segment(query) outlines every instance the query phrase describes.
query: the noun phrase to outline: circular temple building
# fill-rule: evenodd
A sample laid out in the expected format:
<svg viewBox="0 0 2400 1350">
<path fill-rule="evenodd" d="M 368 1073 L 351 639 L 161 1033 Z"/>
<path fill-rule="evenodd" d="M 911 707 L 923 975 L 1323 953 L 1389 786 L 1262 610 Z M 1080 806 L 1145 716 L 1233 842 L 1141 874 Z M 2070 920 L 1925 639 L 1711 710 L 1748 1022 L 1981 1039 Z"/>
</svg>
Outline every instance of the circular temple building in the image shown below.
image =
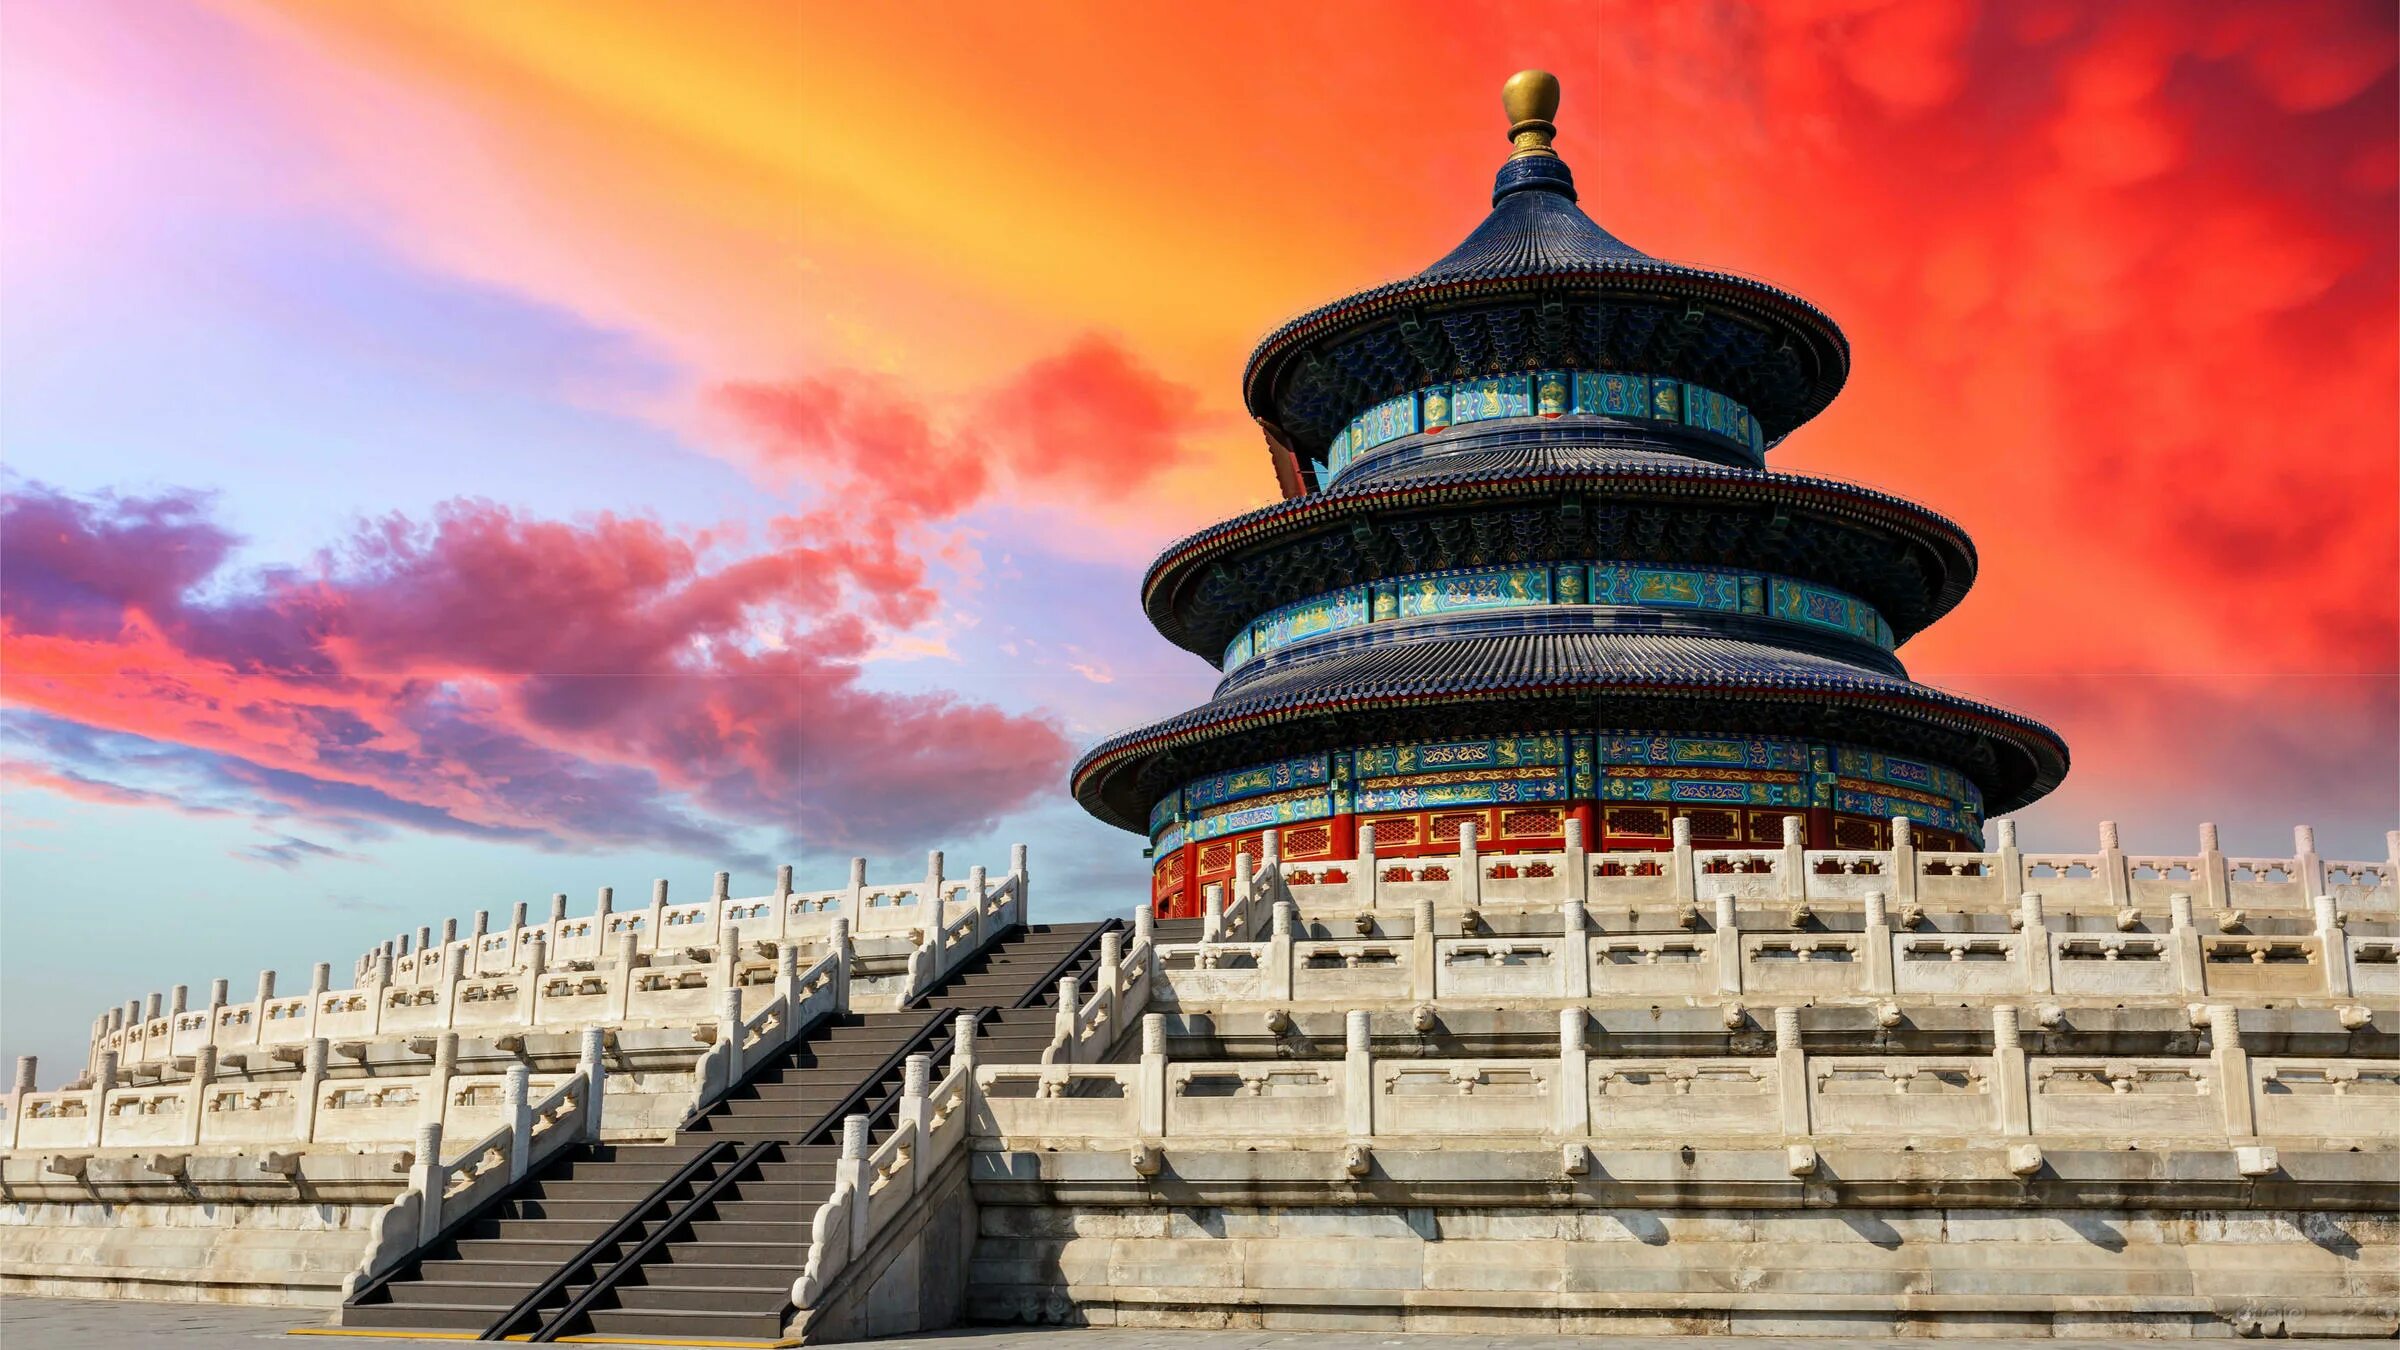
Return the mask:
<svg viewBox="0 0 2400 1350">
<path fill-rule="evenodd" d="M 2054 788 L 2068 767 L 2064 742 L 2040 723 L 1911 681 L 1895 650 L 1959 603 L 1975 577 L 1976 550 L 1960 527 L 1922 506 L 1852 484 L 1769 470 L 1768 451 L 1830 404 L 1848 376 L 1849 345 L 1832 320 L 1804 299 L 1754 279 L 1652 259 L 1602 230 L 1579 208 L 1571 170 L 1551 148 L 1557 81 L 1525 71 L 1504 90 L 1514 151 L 1497 174 L 1489 217 L 1425 271 L 1315 308 L 1268 334 L 1246 363 L 1243 397 L 1267 437 L 1284 500 L 1181 539 L 1148 568 L 1142 602 L 1158 631 L 1224 672 L 1207 705 L 1099 744 L 1073 770 L 1075 796 L 1097 817 L 1150 838 L 1155 913 L 1182 918 L 1273 831 L 1285 860 L 1354 860 L 1364 830 L 1378 858 L 1449 850 L 1470 821 L 1484 853 L 1558 849 L 1572 820 L 1592 849 L 1664 849 L 1679 818 L 1700 846 L 1780 844 L 1785 816 L 1802 816 L 1810 848 L 1887 847 L 1892 817 L 1908 817 L 1923 848 L 1980 849 L 1986 816 L 2019 808 Z"/>
</svg>

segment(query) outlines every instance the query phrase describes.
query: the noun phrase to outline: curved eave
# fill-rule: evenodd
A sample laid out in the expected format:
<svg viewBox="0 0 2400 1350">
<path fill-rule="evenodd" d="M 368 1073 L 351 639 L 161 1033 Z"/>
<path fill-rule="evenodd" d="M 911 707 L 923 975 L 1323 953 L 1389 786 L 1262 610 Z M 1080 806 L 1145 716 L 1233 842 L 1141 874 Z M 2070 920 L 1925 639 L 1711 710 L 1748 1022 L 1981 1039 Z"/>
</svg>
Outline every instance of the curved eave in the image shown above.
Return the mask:
<svg viewBox="0 0 2400 1350">
<path fill-rule="evenodd" d="M 1120 734 L 1089 750 L 1071 772 L 1072 791 L 1081 805 L 1102 821 L 1139 833 L 1146 828 L 1148 802 L 1140 800 L 1139 766 L 1155 756 L 1244 733 L 1371 709 L 1422 708 L 1431 711 L 1476 702 L 1542 700 L 1604 702 L 1615 697 L 1711 697 L 1723 700 L 1861 709 L 1933 725 L 1980 740 L 2016 759 L 2017 771 L 1994 783 L 1977 777 L 1992 815 L 2014 810 L 2056 788 L 2069 766 L 2066 746 L 2054 732 L 2028 718 L 1908 682 L 1768 675 L 1731 681 L 1680 670 L 1651 679 L 1628 678 L 1625 674 L 1501 676 L 1470 680 L 1383 681 L 1348 690 L 1318 689 L 1216 702 L 1158 724 Z"/>
<path fill-rule="evenodd" d="M 1666 496 L 1690 500 L 1726 500 L 1795 506 L 1898 533 L 1947 561 L 1942 588 L 1922 621 L 1896 633 L 1903 640 L 1942 618 L 1966 596 L 1977 571 L 1977 553 L 1963 529 L 1942 515 L 1898 497 L 1835 480 L 1710 465 L 1695 461 L 1674 461 L 1600 471 L 1533 470 L 1429 477 L 1396 484 L 1367 483 L 1272 504 L 1192 534 L 1166 549 L 1145 573 L 1142 590 L 1143 608 L 1159 632 L 1176 645 L 1212 661 L 1218 654 L 1185 628 L 1178 604 L 1189 580 L 1211 564 L 1256 547 L 1340 527 L 1357 518 L 1391 510 L 1576 493 Z"/>
<path fill-rule="evenodd" d="M 1292 357 L 1311 344 L 1346 337 L 1400 311 L 1420 307 L 1462 305 L 1509 294 L 1582 289 L 1597 293 L 1654 294 L 1664 299 L 1709 301 L 1761 320 L 1769 327 L 1801 341 L 1812 354 L 1814 371 L 1808 396 L 1792 408 L 1776 410 L 1771 422 L 1764 410 L 1754 408 L 1774 440 L 1821 413 L 1846 383 L 1850 355 L 1848 342 L 1829 316 L 1799 296 L 1749 277 L 1629 256 L 1623 260 L 1571 269 L 1536 268 L 1460 278 L 1406 278 L 1361 292 L 1307 312 L 1275 329 L 1255 347 L 1243 370 L 1244 403 L 1254 418 L 1280 429 L 1276 390 Z"/>
</svg>

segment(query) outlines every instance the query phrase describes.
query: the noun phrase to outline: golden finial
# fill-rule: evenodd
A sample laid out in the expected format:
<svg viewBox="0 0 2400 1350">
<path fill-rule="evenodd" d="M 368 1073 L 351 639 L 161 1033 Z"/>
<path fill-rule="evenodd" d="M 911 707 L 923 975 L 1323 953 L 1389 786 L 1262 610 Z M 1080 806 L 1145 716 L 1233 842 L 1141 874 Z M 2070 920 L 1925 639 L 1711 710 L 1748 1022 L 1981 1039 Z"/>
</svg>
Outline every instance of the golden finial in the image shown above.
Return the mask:
<svg viewBox="0 0 2400 1350">
<path fill-rule="evenodd" d="M 1560 84 L 1555 76 L 1543 70 L 1529 69 L 1517 73 L 1508 79 L 1503 88 L 1503 107 L 1511 122 L 1508 134 L 1515 147 L 1510 159 L 1538 155 L 1556 157 L 1550 144 L 1557 131 L 1552 121 L 1560 101 Z"/>
</svg>

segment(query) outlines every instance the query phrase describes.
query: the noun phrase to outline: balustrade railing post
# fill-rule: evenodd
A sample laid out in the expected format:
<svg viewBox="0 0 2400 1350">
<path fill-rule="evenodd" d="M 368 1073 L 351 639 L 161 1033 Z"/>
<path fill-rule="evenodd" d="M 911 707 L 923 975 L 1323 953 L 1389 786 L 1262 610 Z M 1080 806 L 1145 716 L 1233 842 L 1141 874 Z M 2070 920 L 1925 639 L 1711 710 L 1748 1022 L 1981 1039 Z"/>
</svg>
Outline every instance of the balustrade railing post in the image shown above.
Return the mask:
<svg viewBox="0 0 2400 1350">
<path fill-rule="evenodd" d="M 919 912 L 928 916 L 926 926 L 937 934 L 944 922 L 943 890 L 945 878 L 945 859 L 942 850 L 929 850 L 922 903 L 926 907 Z"/>
<path fill-rule="evenodd" d="M 842 904 L 842 910 L 857 927 L 857 931 L 864 932 L 865 903 L 868 884 L 867 877 L 867 858 L 854 856 L 850 861 L 846 887 L 848 893 Z"/>
<path fill-rule="evenodd" d="M 303 1038 L 312 1038 L 316 1036 L 330 984 L 330 963 L 320 962 L 313 966 L 307 1008 L 307 1018 L 303 1033 Z"/>
<path fill-rule="evenodd" d="M 1254 935 L 1258 902 L 1254 865 L 1248 851 L 1237 848 L 1234 857 L 1234 871 L 1229 893 L 1226 924 L 1227 941 L 1249 942 Z"/>
<path fill-rule="evenodd" d="M 254 1045 L 263 1043 L 268 1017 L 268 1005 L 275 999 L 276 981 L 276 972 L 272 970 L 262 970 L 258 977 L 254 1007 L 248 1043 Z"/>
<path fill-rule="evenodd" d="M 1589 1016 L 1582 1007 L 1570 1007 L 1559 1010 L 1559 1075 L 1555 1087 L 1555 1128 L 1560 1136 L 1570 1139 L 1592 1134 L 1588 1061 L 1586 1034 Z"/>
<path fill-rule="evenodd" d="M 1918 898 L 1919 855 L 1913 835 L 1913 821 L 1904 816 L 1894 816 L 1891 821 L 1891 836 L 1889 894 L 1892 902 L 1905 907 L 1914 905 Z"/>
<path fill-rule="evenodd" d="M 1591 994 L 1593 966 L 1588 908 L 1579 887 L 1571 884 L 1561 906 L 1561 943 L 1558 957 L 1560 997 L 1572 999 L 1586 998 Z M 1585 875 L 1589 869 L 1580 862 L 1574 864 L 1577 876 Z"/>
<path fill-rule="evenodd" d="M 88 1111 L 90 1143 L 96 1147 L 106 1145 L 108 1095 L 116 1088 L 121 1060 L 118 1051 L 110 1050 L 101 1054 L 93 1072 Z"/>
<path fill-rule="evenodd" d="M 1344 1103 L 1346 1131 L 1352 1140 L 1365 1140 L 1374 1133 L 1374 1112 L 1372 1026 L 1370 1012 L 1363 1010 L 1349 1010 L 1345 1016 Z"/>
<path fill-rule="evenodd" d="M 2219 828 L 2214 822 L 2206 822 L 2199 826 L 2199 855 L 2196 860 L 2197 878 L 2200 888 L 2200 901 L 2212 911 L 2221 913 L 2231 906 L 2229 869 L 2222 849 Z"/>
<path fill-rule="evenodd" d="M 2001 899 L 2004 905 L 2014 906 L 2025 890 L 2027 879 L 2025 864 L 2019 847 L 2016 823 L 2013 819 L 2003 819 L 1990 823 L 1994 838 L 1992 851 L 1998 854 L 1997 870 L 2001 881 Z"/>
<path fill-rule="evenodd" d="M 2017 897 L 2022 964 L 2026 986 L 2031 993 L 2044 994 L 2053 991 L 2054 983 L 2051 948 L 2043 896 L 2037 892 L 2025 891 Z"/>
<path fill-rule="evenodd" d="M 568 897 L 565 893 L 555 893 L 551 896 L 549 914 L 542 936 L 554 950 L 562 938 L 561 930 L 565 922 Z"/>
<path fill-rule="evenodd" d="M 1794 906 L 1807 902 L 1808 872 L 1806 854 L 1805 819 L 1797 815 L 1786 815 L 1781 818 L 1781 842 L 1777 865 L 1780 893 L 1787 903 Z"/>
<path fill-rule="evenodd" d="M 1121 1030 L 1122 1001 L 1125 993 L 1123 932 L 1111 929 L 1101 935 L 1098 980 L 1105 1039 L 1114 1042 Z M 1091 1048 L 1091 1058 L 1095 1060 L 1105 1058 L 1109 1046 L 1096 1039 Z"/>
<path fill-rule="evenodd" d="M 2178 892 L 2169 895 L 2169 956 L 2178 993 L 2196 997 L 2205 993 L 2205 964 L 2191 896 Z"/>
<path fill-rule="evenodd" d="M 202 1044 L 194 1052 L 194 1067 L 187 1085 L 185 1100 L 185 1118 L 181 1126 L 180 1143 L 196 1148 L 200 1143 L 207 1105 L 218 1070 L 218 1050 L 213 1044 Z"/>
<path fill-rule="evenodd" d="M 388 949 L 378 955 L 372 987 L 361 991 L 366 997 L 368 1017 L 367 1031 L 370 1036 L 380 1034 L 389 999 L 389 992 L 393 986 L 393 954 Z"/>
<path fill-rule="evenodd" d="M 1356 865 L 1360 873 L 1355 883 L 1356 893 L 1365 897 L 1365 907 L 1371 911 L 1380 909 L 1381 871 L 1377 856 L 1376 826 L 1371 822 L 1361 822 L 1357 828 Z"/>
<path fill-rule="evenodd" d="M 775 984 L 778 995 L 784 1000 L 788 1018 L 792 1021 L 791 1033 L 797 1034 L 802 996 L 799 986 L 799 946 L 794 940 L 780 940 L 777 947 Z"/>
<path fill-rule="evenodd" d="M 522 1180 L 531 1167 L 533 1111 L 529 1066 L 521 1061 L 510 1066 L 506 1075 L 503 1102 L 510 1124 L 508 1179 L 512 1185 Z"/>
<path fill-rule="evenodd" d="M 1471 908 L 1480 908 L 1483 894 L 1483 878 L 1481 865 L 1477 822 L 1471 820 L 1461 822 L 1458 834 L 1458 864 L 1460 875 L 1458 884 L 1463 903 Z"/>
<path fill-rule="evenodd" d="M 2294 827 L 2294 878 L 2303 888 L 2303 894 L 2312 898 L 2327 891 L 2323 860 L 2317 851 L 2315 834 L 2312 826 L 2299 825 Z"/>
<path fill-rule="evenodd" d="M 602 1027 L 590 1026 L 582 1030 L 577 1071 L 583 1082 L 583 1098 L 579 1105 L 581 1119 L 577 1137 L 584 1142 L 600 1143 L 606 1087 L 606 1069 L 604 1059 L 605 1033 Z"/>
<path fill-rule="evenodd" d="M 18 1145 L 25 1108 L 24 1098 L 37 1090 L 38 1056 L 19 1056 L 15 1062 L 15 1070 L 9 1105 L 5 1144 L 12 1149 Z"/>
<path fill-rule="evenodd" d="M 1267 998 L 1287 1001 L 1294 997 L 1295 980 L 1297 908 L 1290 900 L 1278 900 L 1274 903 L 1270 925 L 1269 950 L 1261 973 L 1265 982 L 1265 994 Z"/>
<path fill-rule="evenodd" d="M 1997 1126 L 2002 1135 L 2023 1137 L 2032 1134 L 2028 1056 L 2022 1045 L 2018 1008 L 2001 1004 L 1992 1008 L 1993 1046 L 1993 1073 L 1996 1083 Z"/>
<path fill-rule="evenodd" d="M 299 1142 L 315 1142 L 315 1127 L 319 1112 L 321 1092 L 326 1076 L 329 1045 L 327 1039 L 316 1037 L 307 1041 L 302 1062 L 302 1076 L 296 1103 L 295 1139 Z"/>
<path fill-rule="evenodd" d="M 745 1052 L 742 1042 L 744 1025 L 740 990 L 725 986 L 720 995 L 717 1022 L 719 1040 L 726 1048 L 726 1076 L 723 1083 L 706 1085 L 714 1092 L 729 1091 L 741 1078 L 745 1068 Z"/>
<path fill-rule="evenodd" d="M 1216 943 L 1224 938 L 1224 912 L 1225 895 L 1222 883 L 1210 883 L 1203 889 L 1202 938 L 1203 943 Z"/>
<path fill-rule="evenodd" d="M 1715 952 L 1718 993 L 1737 994 L 1743 992 L 1744 980 L 1743 948 L 1737 900 L 1731 895 L 1722 895 L 1716 898 L 1712 942 Z"/>
<path fill-rule="evenodd" d="M 420 1121 L 437 1127 L 445 1123 L 451 1092 L 451 1083 L 455 1076 L 459 1039 L 456 1032 L 444 1031 L 436 1037 L 433 1061 L 425 1086 L 425 1097 L 420 1106 Z"/>
<path fill-rule="evenodd" d="M 904 1063 L 904 1082 L 898 1117 L 914 1129 L 915 1141 L 912 1147 L 913 1164 L 910 1170 L 912 1195 L 921 1185 L 927 1169 L 933 1112 L 930 1098 L 932 1057 L 925 1052 L 909 1055 Z"/>
<path fill-rule="evenodd" d="M 1284 882 L 1281 852 L 1281 831 L 1271 828 L 1262 833 L 1262 855 L 1253 884 L 1263 888 L 1260 898 L 1267 905 L 1290 898 L 1288 888 Z"/>
<path fill-rule="evenodd" d="M 1150 1013 L 1142 1018 L 1139 1090 L 1140 1135 L 1146 1140 L 1159 1140 L 1165 1134 L 1167 1106 L 1167 1045 L 1164 1014 Z"/>
<path fill-rule="evenodd" d="M 606 1021 L 621 1023 L 627 1019 L 635 972 L 640 963 L 641 934 L 629 931 L 618 935 L 615 956 L 608 983 Z"/>
<path fill-rule="evenodd" d="M 2212 1006 L 2207 1012 L 2212 1057 L 2218 1077 L 2218 1087 L 2224 1106 L 2226 1135 L 2237 1141 L 2252 1138 L 2256 1135 L 2255 1110 L 2248 1056 L 2241 1043 L 2238 1011 L 2231 1006 Z"/>
<path fill-rule="evenodd" d="M 833 975 L 834 984 L 833 993 L 834 1009 L 837 1013 L 851 1011 L 852 953 L 852 927 L 850 918 L 838 916 L 830 924 L 828 951 L 834 962 Z"/>
<path fill-rule="evenodd" d="M 2103 821 L 2099 823 L 2100 845 L 2099 869 L 2106 879 L 2111 904 L 2119 909 L 2131 904 L 2130 873 L 2117 822 Z"/>
<path fill-rule="evenodd" d="M 1072 1062 L 1078 1018 L 1078 978 L 1071 974 L 1058 977 L 1056 992 L 1056 1006 L 1052 1044 L 1054 1053 L 1044 1059 L 1060 1062 Z"/>
<path fill-rule="evenodd" d="M 1698 901 L 1696 861 L 1691 820 L 1678 816 L 1671 823 L 1671 846 L 1670 879 L 1673 899 L 1677 905 L 1696 905 Z"/>
<path fill-rule="evenodd" d="M 772 905 L 776 920 L 775 934 L 779 941 L 792 932 L 792 899 L 794 891 L 794 869 L 792 864 L 782 864 L 777 869 Z"/>
<path fill-rule="evenodd" d="M 1016 843 L 1011 846 L 1011 874 L 1014 881 L 1018 922 L 1031 924 L 1030 893 L 1029 848 L 1025 843 Z"/>
<path fill-rule="evenodd" d="M 1435 902 L 1429 897 L 1419 897 L 1414 901 L 1411 920 L 1410 979 L 1411 997 L 1418 1001 L 1430 1001 L 1438 996 L 1437 924 Z"/>
<path fill-rule="evenodd" d="M 971 950 L 981 950 L 993 935 L 993 926 L 988 911 L 990 896 L 988 873 L 985 866 L 978 864 L 970 868 L 968 888 L 973 908 L 974 932 Z"/>
<path fill-rule="evenodd" d="M 657 877 L 654 881 L 651 905 L 642 931 L 646 940 L 641 944 L 653 953 L 662 950 L 665 938 L 665 911 L 669 902 L 669 879 Z"/>
<path fill-rule="evenodd" d="M 1801 1037 L 1799 1008 L 1782 1007 L 1774 1010 L 1775 1052 L 1783 1131 L 1790 1139 L 1805 1139 L 1813 1133 L 1811 1106 L 1812 1087 Z"/>
<path fill-rule="evenodd" d="M 540 1025 L 545 980 L 551 953 L 548 946 L 537 934 L 528 954 L 528 960 L 518 995 L 520 1025 L 531 1027 Z"/>
<path fill-rule="evenodd" d="M 1578 911 L 1588 909 L 1591 874 L 1591 867 L 1584 822 L 1580 817 L 1571 816 L 1565 821 L 1564 860 L 1567 870 L 1566 898 Z"/>
<path fill-rule="evenodd" d="M 1863 898 L 1864 920 L 1861 938 L 1867 981 L 1867 993 L 1891 994 L 1896 987 L 1893 933 L 1886 895 L 1879 890 L 1866 892 Z"/>
<path fill-rule="evenodd" d="M 724 925 L 721 929 L 713 975 L 716 986 L 721 989 L 731 989 L 737 986 L 739 976 L 741 933 L 738 925 Z"/>
<path fill-rule="evenodd" d="M 2339 913 L 2334 897 L 2320 894 L 2313 897 L 2311 903 L 2315 935 L 2318 939 L 2325 983 L 2325 993 L 2330 997 L 2349 997 L 2353 989 L 2345 927 L 2339 922 Z"/>
<path fill-rule="evenodd" d="M 868 1163 L 871 1135 L 868 1118 L 863 1114 L 854 1114 L 844 1118 L 840 1154 L 837 1164 L 837 1188 L 848 1188 L 852 1193 L 850 1212 L 849 1253 L 853 1260 L 863 1255 L 871 1235 L 868 1228 L 871 1182 Z"/>
<path fill-rule="evenodd" d="M 440 1158 L 444 1132 L 442 1124 L 437 1120 L 422 1123 L 417 1131 L 415 1157 L 411 1165 L 408 1186 L 420 1196 L 417 1242 L 420 1246 L 433 1242 L 441 1233 L 444 1192 L 447 1188 L 447 1171 Z"/>
</svg>

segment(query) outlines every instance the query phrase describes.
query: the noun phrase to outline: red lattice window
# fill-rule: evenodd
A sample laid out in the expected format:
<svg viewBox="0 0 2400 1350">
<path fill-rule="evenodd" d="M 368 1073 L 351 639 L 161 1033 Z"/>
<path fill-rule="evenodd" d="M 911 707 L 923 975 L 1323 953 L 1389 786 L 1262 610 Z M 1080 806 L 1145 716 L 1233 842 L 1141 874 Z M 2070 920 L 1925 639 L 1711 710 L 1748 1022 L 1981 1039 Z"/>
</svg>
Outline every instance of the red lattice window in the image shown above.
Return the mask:
<svg viewBox="0 0 2400 1350">
<path fill-rule="evenodd" d="M 1471 814 L 1456 814 L 1437 817 L 1432 820 L 1429 838 L 1433 842 L 1454 841 L 1458 839 L 1462 825 L 1471 822 L 1481 825 L 1482 821 L 1481 813 Z"/>
<path fill-rule="evenodd" d="M 1215 873 L 1224 871 L 1230 867 L 1232 856 L 1232 846 L 1224 841 L 1207 845 L 1201 852 L 1199 866 L 1202 873 Z"/>
<path fill-rule="evenodd" d="M 1285 830 L 1281 837 L 1282 849 L 1286 856 L 1305 857 L 1321 855 L 1329 849 L 1331 844 L 1331 833 L 1328 827 L 1321 825 L 1312 825 Z"/>
<path fill-rule="evenodd" d="M 1605 812 L 1605 827 L 1608 833 L 1655 838 L 1667 835 L 1669 831 L 1666 814 L 1660 810 L 1645 808 L 1612 808 Z"/>
<path fill-rule="evenodd" d="M 1412 844 L 1416 841 L 1417 821 L 1413 818 L 1402 817 L 1377 820 L 1372 825 L 1373 839 L 1379 848 L 1386 845 L 1402 846 Z"/>
<path fill-rule="evenodd" d="M 1505 812 L 1501 822 L 1502 835 L 1509 837 L 1542 837 L 1560 835 L 1563 831 L 1560 812 L 1554 810 L 1522 809 Z"/>
<path fill-rule="evenodd" d="M 1834 825 L 1834 847 L 1845 849 L 1872 849 L 1880 846 L 1880 829 L 1875 822 L 1854 818 L 1836 818 Z"/>
<path fill-rule="evenodd" d="M 1782 839 L 1781 817 L 1772 812 L 1752 812 L 1749 816 L 1749 840 L 1754 843 L 1779 845 Z"/>
<path fill-rule="evenodd" d="M 1741 838 L 1741 819 L 1738 812 L 1720 810 L 1697 810 L 1684 813 L 1690 823 L 1694 840 L 1737 841 Z"/>
</svg>

